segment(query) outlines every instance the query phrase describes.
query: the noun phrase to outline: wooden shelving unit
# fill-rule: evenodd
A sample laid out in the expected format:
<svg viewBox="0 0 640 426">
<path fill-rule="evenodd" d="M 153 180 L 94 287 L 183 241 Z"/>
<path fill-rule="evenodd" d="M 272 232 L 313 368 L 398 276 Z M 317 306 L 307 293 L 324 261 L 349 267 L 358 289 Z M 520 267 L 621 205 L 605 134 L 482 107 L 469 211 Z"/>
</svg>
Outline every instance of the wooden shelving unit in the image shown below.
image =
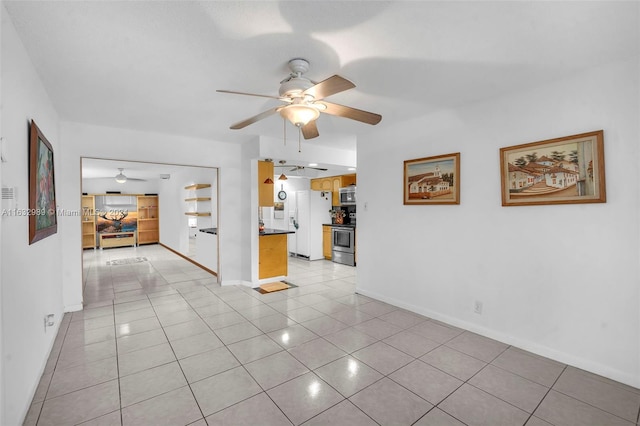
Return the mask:
<svg viewBox="0 0 640 426">
<path fill-rule="evenodd" d="M 106 233 L 100 233 L 100 249 L 118 247 L 131 246 L 135 247 L 136 243 L 136 231 L 132 231 L 130 232 Z"/>
<path fill-rule="evenodd" d="M 210 202 L 212 198 L 210 197 L 201 197 L 194 193 L 190 193 L 187 195 L 196 195 L 184 199 L 188 203 L 195 203 L 187 210 L 191 210 L 184 213 L 188 216 L 204 217 L 211 216 L 211 212 L 206 210 L 210 210 L 211 206 L 205 203 L 205 211 L 200 211 L 201 205 L 198 205 L 198 203 L 203 203 Z M 185 187 L 185 190 L 190 191 L 198 191 L 198 190 L 211 188 L 211 184 L 194 184 Z M 194 209 L 196 211 L 190 211 Z"/>
<path fill-rule="evenodd" d="M 92 195 L 83 195 L 81 200 L 82 216 L 82 245 L 83 249 L 90 248 L 96 249 L 96 231 L 95 208 L 95 197 Z"/>
<path fill-rule="evenodd" d="M 212 186 L 209 184 L 194 184 L 185 187 L 186 190 L 197 190 L 206 188 L 210 188 Z"/>
<path fill-rule="evenodd" d="M 137 234 L 137 244 L 144 244 L 159 243 L 159 201 L 158 196 L 138 196 L 137 199 L 138 219 Z"/>
</svg>

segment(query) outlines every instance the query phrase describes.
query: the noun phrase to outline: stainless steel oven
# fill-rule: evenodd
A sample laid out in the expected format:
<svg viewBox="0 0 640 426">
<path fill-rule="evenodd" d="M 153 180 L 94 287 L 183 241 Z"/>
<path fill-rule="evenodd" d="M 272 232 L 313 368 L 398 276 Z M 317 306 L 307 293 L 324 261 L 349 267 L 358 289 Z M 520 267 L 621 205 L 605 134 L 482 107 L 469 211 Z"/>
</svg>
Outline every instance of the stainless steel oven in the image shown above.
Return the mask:
<svg viewBox="0 0 640 426">
<path fill-rule="evenodd" d="M 332 260 L 335 262 L 351 266 L 355 266 L 355 228 L 351 227 L 340 227 L 334 226 L 332 229 Z"/>
</svg>

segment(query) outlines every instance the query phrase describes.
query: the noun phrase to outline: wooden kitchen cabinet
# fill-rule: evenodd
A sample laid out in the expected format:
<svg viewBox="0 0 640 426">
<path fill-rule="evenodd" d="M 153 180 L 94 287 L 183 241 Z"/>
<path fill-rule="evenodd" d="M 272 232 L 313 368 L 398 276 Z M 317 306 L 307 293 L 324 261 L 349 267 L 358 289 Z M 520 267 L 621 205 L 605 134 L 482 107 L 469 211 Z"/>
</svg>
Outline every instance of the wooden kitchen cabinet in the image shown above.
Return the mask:
<svg viewBox="0 0 640 426">
<path fill-rule="evenodd" d="M 287 234 L 279 234 L 277 235 L 261 235 L 259 238 L 259 260 L 258 277 L 261 279 L 279 276 L 286 276 L 288 272 L 288 265 Z"/>
<path fill-rule="evenodd" d="M 323 225 L 323 255 L 325 259 L 330 260 L 332 259 L 332 227 L 328 225 Z"/>
<path fill-rule="evenodd" d="M 356 183 L 356 174 L 349 174 L 347 175 L 343 175 L 341 176 L 342 180 L 342 187 L 345 187 L 353 184 L 354 186 Z"/>
<path fill-rule="evenodd" d="M 339 198 L 339 189 L 356 183 L 356 174 L 349 174 L 347 175 L 343 175 L 321 178 L 311 179 L 311 190 L 322 191 L 332 191 L 332 205 L 336 206 L 340 205 Z"/>
<path fill-rule="evenodd" d="M 269 177 L 272 181 L 274 177 L 274 167 L 273 162 L 262 161 L 258 161 L 258 185 L 259 207 L 274 207 L 274 183 L 264 183 Z"/>
<path fill-rule="evenodd" d="M 332 191 L 332 187 L 331 180 L 327 178 L 317 178 L 315 179 L 311 179 L 311 190 L 322 191 Z"/>
</svg>

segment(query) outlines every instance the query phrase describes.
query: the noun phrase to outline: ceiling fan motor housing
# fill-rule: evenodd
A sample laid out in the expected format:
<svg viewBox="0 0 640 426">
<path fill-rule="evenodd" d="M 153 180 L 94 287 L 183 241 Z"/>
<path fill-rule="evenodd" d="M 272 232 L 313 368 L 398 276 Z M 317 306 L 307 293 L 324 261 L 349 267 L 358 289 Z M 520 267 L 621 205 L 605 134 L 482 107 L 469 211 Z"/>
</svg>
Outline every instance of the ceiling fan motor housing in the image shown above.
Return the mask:
<svg viewBox="0 0 640 426">
<path fill-rule="evenodd" d="M 314 85 L 311 81 L 303 77 L 292 77 L 292 78 L 282 83 L 279 90 L 279 95 L 283 97 L 292 97 L 301 96 L 302 92 L 303 92 Z"/>
</svg>

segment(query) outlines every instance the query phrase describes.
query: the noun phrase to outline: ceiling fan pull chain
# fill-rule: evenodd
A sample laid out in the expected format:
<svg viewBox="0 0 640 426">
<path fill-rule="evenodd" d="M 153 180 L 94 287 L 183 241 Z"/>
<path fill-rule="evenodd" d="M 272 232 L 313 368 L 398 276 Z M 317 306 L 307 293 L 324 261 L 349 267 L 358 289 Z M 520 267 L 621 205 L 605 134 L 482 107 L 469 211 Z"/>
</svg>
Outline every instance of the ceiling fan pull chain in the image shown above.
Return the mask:
<svg viewBox="0 0 640 426">
<path fill-rule="evenodd" d="M 299 131 L 298 138 L 299 145 L 299 149 L 298 151 L 300 154 L 301 150 L 301 127 L 298 127 Z"/>
<path fill-rule="evenodd" d="M 287 119 L 283 118 L 283 135 L 284 146 L 286 146 L 286 120 Z"/>
</svg>

